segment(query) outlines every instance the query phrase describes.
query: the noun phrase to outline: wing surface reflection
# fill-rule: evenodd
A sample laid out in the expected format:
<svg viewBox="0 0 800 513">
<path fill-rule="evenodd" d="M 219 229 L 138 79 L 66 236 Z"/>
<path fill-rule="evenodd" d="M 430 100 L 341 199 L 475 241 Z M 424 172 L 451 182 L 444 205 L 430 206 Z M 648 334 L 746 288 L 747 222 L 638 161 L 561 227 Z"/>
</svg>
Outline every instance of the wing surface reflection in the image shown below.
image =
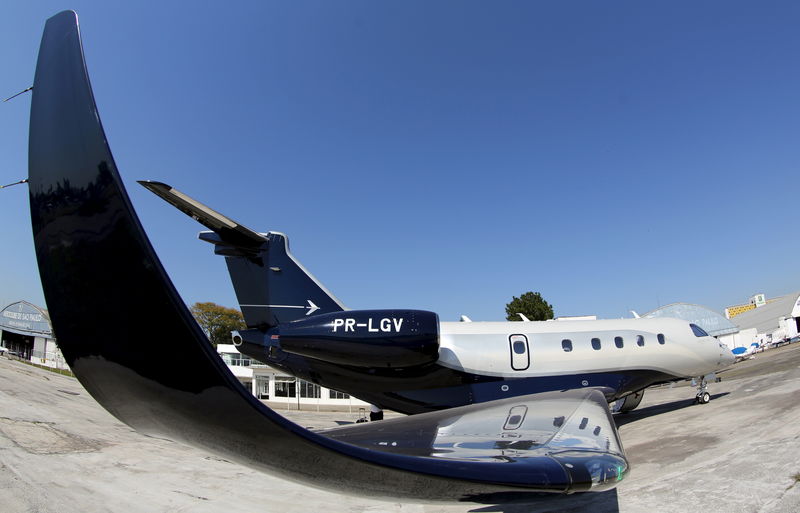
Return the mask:
<svg viewBox="0 0 800 513">
<path fill-rule="evenodd" d="M 372 450 L 417 456 L 448 461 L 498 463 L 563 470 L 577 489 L 607 489 L 624 477 L 628 467 L 614 422 L 603 394 L 594 390 L 571 390 L 530 395 L 383 421 L 377 424 L 363 424 L 319 431 L 326 436 Z"/>
</svg>

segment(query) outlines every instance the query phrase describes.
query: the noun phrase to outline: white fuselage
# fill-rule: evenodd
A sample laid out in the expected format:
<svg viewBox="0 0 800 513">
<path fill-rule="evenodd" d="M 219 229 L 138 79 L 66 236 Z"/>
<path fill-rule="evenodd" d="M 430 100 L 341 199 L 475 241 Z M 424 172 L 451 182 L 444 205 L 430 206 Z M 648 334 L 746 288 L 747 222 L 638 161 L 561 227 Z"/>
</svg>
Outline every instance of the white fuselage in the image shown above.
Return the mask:
<svg viewBox="0 0 800 513">
<path fill-rule="evenodd" d="M 708 374 L 734 363 L 734 358 L 730 351 L 713 337 L 696 334 L 686 321 L 667 318 L 637 318 L 635 319 L 510 322 L 440 322 L 440 351 L 438 363 L 445 367 L 474 374 L 508 378 L 549 376 L 642 370 L 659 372 L 676 377 L 695 377 Z"/>
</svg>

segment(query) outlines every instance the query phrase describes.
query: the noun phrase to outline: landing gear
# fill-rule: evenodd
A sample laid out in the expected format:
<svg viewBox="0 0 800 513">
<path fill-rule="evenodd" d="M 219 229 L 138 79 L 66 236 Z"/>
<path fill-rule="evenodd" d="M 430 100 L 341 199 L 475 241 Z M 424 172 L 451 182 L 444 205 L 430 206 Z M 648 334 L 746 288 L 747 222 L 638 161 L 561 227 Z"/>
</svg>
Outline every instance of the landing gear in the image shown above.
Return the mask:
<svg viewBox="0 0 800 513">
<path fill-rule="evenodd" d="M 375 405 L 371 405 L 369 417 L 370 421 L 374 421 L 383 420 L 383 410 Z"/>
<path fill-rule="evenodd" d="M 707 404 L 709 401 L 710 403 L 711 395 L 707 392 L 708 384 L 707 378 L 710 376 L 704 376 L 700 378 L 700 380 L 695 399 L 695 404 Z M 697 380 L 693 380 L 693 384 L 697 384 Z"/>
</svg>

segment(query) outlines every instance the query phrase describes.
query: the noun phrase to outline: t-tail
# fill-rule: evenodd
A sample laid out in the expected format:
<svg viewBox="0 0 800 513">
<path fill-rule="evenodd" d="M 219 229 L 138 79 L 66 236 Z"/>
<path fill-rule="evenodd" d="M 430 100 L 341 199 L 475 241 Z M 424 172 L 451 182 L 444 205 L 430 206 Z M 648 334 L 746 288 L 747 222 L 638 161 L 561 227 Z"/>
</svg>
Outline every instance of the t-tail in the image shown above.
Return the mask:
<svg viewBox="0 0 800 513">
<path fill-rule="evenodd" d="M 211 230 L 200 233 L 199 238 L 214 245 L 216 254 L 224 256 L 240 307 L 248 328 L 265 331 L 280 324 L 309 317 L 313 315 L 340 312 L 347 309 L 290 254 L 287 236 L 278 232 L 259 233 L 243 226 L 166 184 L 152 181 L 139 181 L 143 186 Z"/>
</svg>

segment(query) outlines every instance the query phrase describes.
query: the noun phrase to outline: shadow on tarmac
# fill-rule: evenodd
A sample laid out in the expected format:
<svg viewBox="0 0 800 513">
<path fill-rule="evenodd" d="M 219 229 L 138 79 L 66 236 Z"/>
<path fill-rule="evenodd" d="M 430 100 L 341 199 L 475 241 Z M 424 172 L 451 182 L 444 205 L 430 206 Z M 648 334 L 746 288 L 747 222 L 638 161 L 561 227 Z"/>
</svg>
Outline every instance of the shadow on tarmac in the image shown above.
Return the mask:
<svg viewBox="0 0 800 513">
<path fill-rule="evenodd" d="M 668 412 L 674 411 L 689 407 L 697 406 L 701 407 L 704 405 L 696 405 L 695 399 L 682 399 L 679 400 L 655 405 L 635 410 L 631 412 L 623 414 L 615 414 L 614 419 L 618 427 L 632 422 Z M 730 391 L 711 395 L 712 401 L 730 394 Z"/>
<path fill-rule="evenodd" d="M 606 492 L 587 493 L 572 495 L 545 495 L 532 499 L 524 499 L 516 501 L 503 502 L 499 504 L 483 506 L 468 510 L 471 513 L 550 513 L 561 512 L 565 513 L 591 511 L 595 513 L 619 513 L 618 491 L 614 489 Z"/>
<path fill-rule="evenodd" d="M 507 501 L 500 497 L 487 498 L 487 502 L 497 502 L 497 504 L 482 506 L 469 510 L 472 513 L 535 513 L 576 512 L 591 511 L 595 513 L 619 513 L 619 507 L 617 489 L 606 492 L 596 493 L 588 493 L 564 496 L 557 496 L 543 495 L 536 498 L 514 499 L 511 495 Z M 614 416 L 615 422 L 619 426 L 657 415 L 690 407 L 703 407 L 695 404 L 694 399 L 682 399 L 638 409 L 626 414 L 618 414 Z M 730 394 L 729 391 L 712 395 L 712 401 Z"/>
</svg>

